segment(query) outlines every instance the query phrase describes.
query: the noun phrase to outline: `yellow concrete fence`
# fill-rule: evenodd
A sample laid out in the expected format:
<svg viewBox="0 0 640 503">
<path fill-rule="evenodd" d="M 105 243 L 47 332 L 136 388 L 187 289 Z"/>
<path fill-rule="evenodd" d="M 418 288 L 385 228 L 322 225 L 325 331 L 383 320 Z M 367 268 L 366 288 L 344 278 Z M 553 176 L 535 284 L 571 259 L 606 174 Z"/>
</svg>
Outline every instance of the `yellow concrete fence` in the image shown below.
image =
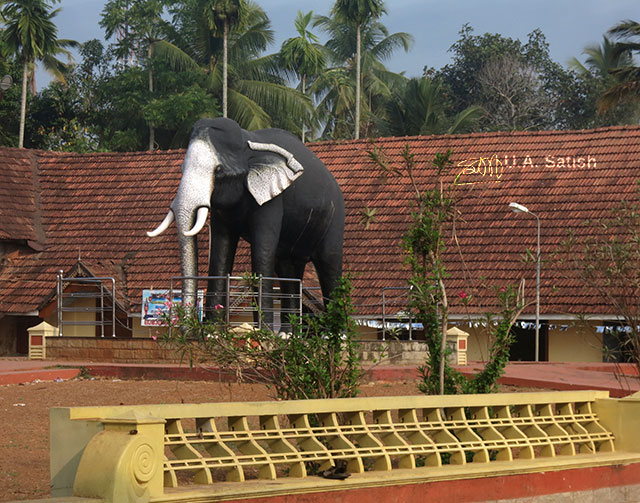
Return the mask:
<svg viewBox="0 0 640 503">
<path fill-rule="evenodd" d="M 640 395 L 611 400 L 605 391 L 560 392 L 477 395 L 387 397 L 300 401 L 59 408 L 51 409 L 51 480 L 53 497 L 72 496 L 103 499 L 106 503 L 190 501 L 212 501 L 412 483 L 559 470 L 640 462 Z M 343 466 L 352 476 L 343 482 L 309 475 L 334 471 Z"/>
</svg>

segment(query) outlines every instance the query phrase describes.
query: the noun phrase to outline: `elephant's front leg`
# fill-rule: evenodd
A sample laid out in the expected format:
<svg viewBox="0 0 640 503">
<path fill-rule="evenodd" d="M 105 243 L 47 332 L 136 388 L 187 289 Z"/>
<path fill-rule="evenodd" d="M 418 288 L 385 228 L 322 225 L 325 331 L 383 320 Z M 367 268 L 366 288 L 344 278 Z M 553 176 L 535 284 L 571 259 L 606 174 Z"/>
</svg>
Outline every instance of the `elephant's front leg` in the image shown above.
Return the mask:
<svg viewBox="0 0 640 503">
<path fill-rule="evenodd" d="M 253 273 L 263 277 L 259 291 L 259 321 L 263 327 L 274 328 L 273 285 L 273 280 L 263 278 L 273 278 L 275 274 L 275 266 L 276 254 L 282 227 L 282 203 L 281 198 L 275 198 L 265 204 L 253 213 L 250 223 L 252 266 Z"/>
<path fill-rule="evenodd" d="M 205 311 L 208 319 L 213 319 L 229 312 L 228 289 L 226 277 L 232 272 L 235 255 L 239 238 L 239 235 L 226 220 L 218 215 L 212 217 L 211 227 L 212 231 L 208 276 L 216 278 L 208 280 Z"/>
</svg>

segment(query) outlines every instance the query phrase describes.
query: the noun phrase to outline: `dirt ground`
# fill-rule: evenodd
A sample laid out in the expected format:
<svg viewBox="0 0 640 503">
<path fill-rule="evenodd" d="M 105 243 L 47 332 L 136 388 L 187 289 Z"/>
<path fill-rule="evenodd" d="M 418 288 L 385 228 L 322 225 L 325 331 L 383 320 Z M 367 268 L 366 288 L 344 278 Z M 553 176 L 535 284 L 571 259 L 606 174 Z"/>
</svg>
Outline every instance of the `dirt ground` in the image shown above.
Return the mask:
<svg viewBox="0 0 640 503">
<path fill-rule="evenodd" d="M 0 435 L 0 501 L 20 500 L 47 497 L 49 493 L 49 408 L 59 406 L 123 405 L 168 403 L 196 403 L 238 401 L 255 401 L 271 399 L 265 386 L 252 384 L 232 384 L 197 381 L 162 381 L 103 379 L 88 380 L 78 379 L 59 382 L 39 382 L 22 385 L 10 385 L 0 386 L 0 413 L 2 428 Z M 379 382 L 366 384 L 362 387 L 362 396 L 414 395 L 419 393 L 414 382 Z"/>
</svg>

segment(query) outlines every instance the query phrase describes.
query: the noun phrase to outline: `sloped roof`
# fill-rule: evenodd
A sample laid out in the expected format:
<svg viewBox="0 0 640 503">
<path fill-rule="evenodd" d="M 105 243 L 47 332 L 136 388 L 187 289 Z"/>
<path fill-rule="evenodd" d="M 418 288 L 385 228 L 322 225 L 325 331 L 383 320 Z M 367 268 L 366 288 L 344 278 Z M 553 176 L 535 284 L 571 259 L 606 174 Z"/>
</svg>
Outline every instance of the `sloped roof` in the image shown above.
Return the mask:
<svg viewBox="0 0 640 503">
<path fill-rule="evenodd" d="M 624 198 L 634 197 L 640 170 L 640 127 L 613 127 L 604 129 L 568 132 L 493 133 L 465 135 L 378 139 L 374 142 L 392 165 L 401 166 L 401 152 L 408 144 L 415 157 L 417 183 L 428 188 L 435 183 L 430 165 L 434 155 L 452 149 L 453 168 L 449 180 L 459 175 L 457 192 L 459 199 L 455 241 L 448 233 L 446 258 L 449 292 L 454 298 L 457 291 L 476 292 L 483 281 L 496 285 L 515 284 L 525 277 L 527 301 L 535 299 L 535 265 L 521 261 L 521 254 L 536 246 L 536 220 L 531 215 L 513 214 L 507 206 L 512 200 L 526 206 L 540 218 L 543 259 L 574 229 L 584 232 L 583 221 L 600 216 Z M 115 271 L 118 289 L 129 299 L 132 312 L 138 312 L 143 288 L 167 288 L 171 277 L 180 275 L 175 225 L 159 238 L 148 238 L 145 233 L 155 228 L 164 216 L 178 187 L 183 151 L 77 154 L 0 149 L 0 161 L 9 159 L 21 190 L 0 193 L 9 202 L 12 194 L 26 198 L 0 220 L 0 239 L 17 239 L 26 208 L 34 222 L 39 215 L 47 244 L 42 252 L 13 254 L 0 267 L 0 313 L 23 313 L 35 311 L 55 286 L 57 270 L 69 271 L 79 260 L 92 265 L 92 270 Z M 403 265 L 402 237 L 410 222 L 410 201 L 415 200 L 407 177 L 384 176 L 367 154 L 374 144 L 368 140 L 341 142 L 321 142 L 309 146 L 328 165 L 344 191 L 347 212 L 344 269 L 353 273 L 355 299 L 361 314 L 380 314 L 383 287 L 405 287 L 409 273 Z M 544 269 L 542 275 L 541 312 L 547 314 L 609 313 L 599 297 Z M 203 231 L 199 237 L 201 275 L 206 273 L 207 236 Z M 243 246 L 235 272 L 247 269 L 247 246 Z M 366 229 L 362 211 L 376 209 Z M 474 309 L 485 310 L 489 301 Z"/>
<path fill-rule="evenodd" d="M 38 179 L 36 174 L 37 164 L 37 155 L 26 150 L 10 149 L 0 149 L 0 240 L 24 242 L 35 249 L 40 249 L 44 240 L 44 235 L 40 223 Z"/>
<path fill-rule="evenodd" d="M 409 273 L 399 265 L 403 262 L 402 237 L 410 223 L 410 202 L 416 199 L 407 176 L 385 176 L 367 154 L 374 145 L 382 151 L 390 166 L 402 167 L 402 151 L 408 145 L 414 157 L 417 184 L 423 188 L 434 187 L 432 161 L 436 153 L 453 152 L 450 183 L 458 176 L 457 194 L 459 215 L 455 225 L 455 235 L 448 229 L 445 262 L 450 278 L 446 281 L 454 312 L 465 313 L 456 293 L 463 291 L 476 296 L 470 307 L 474 311 L 492 310 L 496 296 L 481 285 L 503 286 L 525 280 L 525 301 L 535 301 L 535 264 L 523 261 L 522 256 L 528 248 L 535 253 L 537 226 L 534 216 L 514 213 L 507 207 L 510 202 L 518 202 L 537 215 L 541 222 L 541 255 L 544 262 L 573 229 L 581 237 L 590 230 L 583 225 L 586 220 L 602 216 L 623 199 L 635 199 L 640 170 L 640 127 L 612 127 L 603 129 L 565 132 L 502 132 L 481 134 L 380 139 L 373 142 L 318 143 L 311 148 L 331 169 L 345 192 L 347 215 L 344 261 L 347 269 L 356 273 L 357 302 L 368 305 L 380 304 L 382 287 L 405 286 Z M 597 294 L 545 264 L 541 276 L 541 312 L 547 315 L 613 313 Z M 366 230 L 362 215 L 364 208 L 375 209 L 375 218 Z M 388 295 L 399 295 L 391 290 Z"/>
</svg>

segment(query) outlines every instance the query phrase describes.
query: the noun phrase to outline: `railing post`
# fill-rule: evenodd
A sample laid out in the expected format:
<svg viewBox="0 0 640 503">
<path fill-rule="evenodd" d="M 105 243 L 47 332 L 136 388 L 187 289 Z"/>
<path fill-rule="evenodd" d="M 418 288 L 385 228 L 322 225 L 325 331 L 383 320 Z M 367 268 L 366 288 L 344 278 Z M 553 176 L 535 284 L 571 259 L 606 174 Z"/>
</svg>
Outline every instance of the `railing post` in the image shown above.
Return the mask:
<svg viewBox="0 0 640 503">
<path fill-rule="evenodd" d="M 104 286 L 101 281 L 99 284 L 100 292 L 100 321 L 101 333 L 101 337 L 104 338 L 105 334 L 104 326 L 105 322 L 104 291 Z M 114 303 L 116 299 L 112 299 L 112 303 Z"/>
<path fill-rule="evenodd" d="M 230 321 L 230 313 L 231 309 L 230 300 L 231 299 L 230 292 L 230 282 L 231 284 L 230 277 L 231 279 L 230 274 L 226 274 L 226 281 L 225 304 L 225 314 L 226 312 L 225 318 L 226 324 L 229 325 Z"/>
<path fill-rule="evenodd" d="M 258 329 L 262 329 L 262 319 L 263 315 L 262 310 L 262 296 L 263 282 L 263 278 L 261 274 L 259 277 L 258 299 Z"/>
<path fill-rule="evenodd" d="M 112 337 L 116 338 L 116 298 L 115 293 L 116 295 L 115 279 L 111 277 L 112 285 Z"/>
<path fill-rule="evenodd" d="M 173 290 L 173 278 L 170 278 L 170 284 L 168 301 L 169 303 L 168 315 L 169 323 L 169 337 L 173 336 L 172 335 L 172 331 L 173 317 L 172 318 L 173 302 L 174 297 Z"/>
<path fill-rule="evenodd" d="M 385 341 L 386 339 L 386 303 L 385 290 L 383 287 L 382 294 L 382 340 Z"/>
<path fill-rule="evenodd" d="M 62 278 L 63 274 L 63 270 L 59 270 L 57 277 L 57 307 L 58 329 L 58 335 L 60 338 L 63 334 L 63 330 L 62 322 L 63 324 L 62 315 L 62 311 L 63 301 L 62 297 L 63 293 Z"/>
<path fill-rule="evenodd" d="M 79 464 L 72 495 L 80 497 L 101 497 L 105 503 L 142 503 L 160 497 L 164 494 L 164 475 L 163 471 L 164 449 L 164 426 L 166 420 L 147 416 L 132 411 L 129 416 L 101 419 L 105 429 L 93 437 L 85 449 Z"/>
<path fill-rule="evenodd" d="M 412 341 L 413 339 L 412 335 L 413 323 L 413 316 L 411 310 L 409 313 L 409 341 Z"/>
</svg>

